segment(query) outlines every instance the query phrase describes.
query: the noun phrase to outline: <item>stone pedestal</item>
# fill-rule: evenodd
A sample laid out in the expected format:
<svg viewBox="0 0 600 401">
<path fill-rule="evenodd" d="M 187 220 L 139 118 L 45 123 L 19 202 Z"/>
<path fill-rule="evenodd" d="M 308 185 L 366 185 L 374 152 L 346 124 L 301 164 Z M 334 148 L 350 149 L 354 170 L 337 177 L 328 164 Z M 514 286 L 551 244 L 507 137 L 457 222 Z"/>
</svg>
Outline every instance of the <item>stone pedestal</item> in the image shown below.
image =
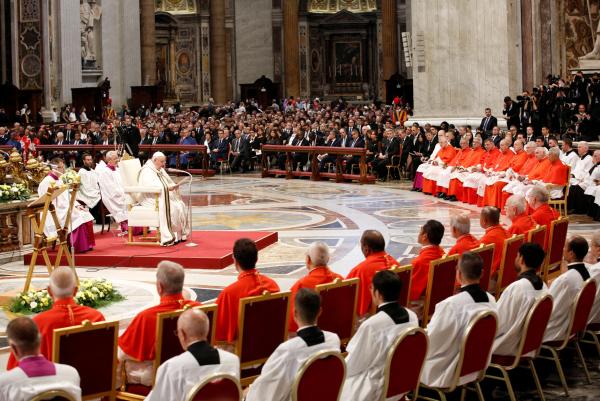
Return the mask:
<svg viewBox="0 0 600 401">
<path fill-rule="evenodd" d="M 586 76 L 591 75 L 595 73 L 600 73 L 600 60 L 585 60 L 579 59 L 579 64 L 578 68 L 574 69 L 569 70 L 573 74 L 577 73 L 577 71 L 582 71 Z"/>
</svg>

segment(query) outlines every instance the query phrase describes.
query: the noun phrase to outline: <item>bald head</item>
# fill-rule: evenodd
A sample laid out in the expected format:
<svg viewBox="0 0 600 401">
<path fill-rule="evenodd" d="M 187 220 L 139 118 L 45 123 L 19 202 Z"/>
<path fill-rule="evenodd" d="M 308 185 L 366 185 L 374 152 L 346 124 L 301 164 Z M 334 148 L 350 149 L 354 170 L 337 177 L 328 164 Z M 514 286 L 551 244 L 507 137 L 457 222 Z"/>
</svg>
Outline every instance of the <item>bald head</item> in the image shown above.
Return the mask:
<svg viewBox="0 0 600 401">
<path fill-rule="evenodd" d="M 177 324 L 177 330 L 181 345 L 185 349 L 193 343 L 200 341 L 207 341 L 209 330 L 209 320 L 206 314 L 200 309 L 195 308 L 193 309 L 189 309 L 183 312 L 178 319 Z"/>
<path fill-rule="evenodd" d="M 367 256 L 372 253 L 381 252 L 385 250 L 385 241 L 382 234 L 376 230 L 365 230 L 361 238 L 361 247 L 364 255 Z"/>
<path fill-rule="evenodd" d="M 50 276 L 49 290 L 54 299 L 62 299 L 74 296 L 77 288 L 77 280 L 73 270 L 69 267 L 64 266 L 54 269 Z"/>
<path fill-rule="evenodd" d="M 486 206 L 481 210 L 480 221 L 482 228 L 485 228 L 498 225 L 500 217 L 500 211 L 498 208 L 491 206 Z"/>
<path fill-rule="evenodd" d="M 6 333 L 9 344 L 18 360 L 27 355 L 36 355 L 39 353 L 40 343 L 40 333 L 35 323 L 31 318 L 25 317 L 18 317 L 10 321 L 6 329 Z"/>
<path fill-rule="evenodd" d="M 162 261 L 158 264 L 156 273 L 157 281 L 157 285 L 160 294 L 161 290 L 166 295 L 172 295 L 182 293 L 185 276 L 184 268 L 180 264 L 170 261 Z"/>
</svg>

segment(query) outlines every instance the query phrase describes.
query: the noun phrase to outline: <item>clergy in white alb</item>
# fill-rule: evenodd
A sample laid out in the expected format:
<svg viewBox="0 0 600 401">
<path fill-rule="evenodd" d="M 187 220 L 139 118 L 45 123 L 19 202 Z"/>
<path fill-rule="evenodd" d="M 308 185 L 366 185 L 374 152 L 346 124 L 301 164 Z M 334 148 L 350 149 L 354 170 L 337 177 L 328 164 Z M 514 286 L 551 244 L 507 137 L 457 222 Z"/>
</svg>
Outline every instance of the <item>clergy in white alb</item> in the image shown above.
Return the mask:
<svg viewBox="0 0 600 401">
<path fill-rule="evenodd" d="M 570 166 L 572 174 L 578 164 L 581 156 L 578 152 L 583 152 L 587 155 L 587 142 L 579 142 L 577 150 L 572 148 L 572 140 L 569 138 L 564 138 L 562 147 L 560 153 L 560 160 L 566 165 Z"/>
<path fill-rule="evenodd" d="M 515 356 L 522 337 L 525 321 L 531 309 L 538 300 L 548 293 L 548 288 L 541 278 L 537 274 L 545 258 L 545 251 L 536 243 L 524 243 L 519 249 L 515 264 L 519 274 L 516 281 L 510 284 L 503 292 L 497 304 L 498 312 L 498 328 L 493 349 L 493 355 L 500 355 Z"/>
<path fill-rule="evenodd" d="M 101 196 L 97 173 L 93 168 L 93 158 L 90 154 L 86 153 L 82 156 L 83 167 L 79 170 L 80 182 L 77 194 L 76 199 L 87 207 L 94 218 L 98 221 Z"/>
<path fill-rule="evenodd" d="M 437 155 L 441 149 L 441 144 L 440 146 L 439 139 L 440 137 L 445 136 L 445 132 L 443 130 L 437 133 L 437 135 L 438 141 L 434 147 L 433 151 L 429 157 L 429 159 L 420 164 L 417 169 L 417 172 L 424 174 L 432 165 L 433 161 L 437 158 Z"/>
<path fill-rule="evenodd" d="M 121 177 L 117 166 L 119 159 L 117 151 L 108 151 L 105 157 L 106 164 L 103 167 L 99 165 L 96 169 L 103 203 L 113 218 L 121 227 L 121 231 L 127 231 L 127 212 L 126 197 Z"/>
<path fill-rule="evenodd" d="M 313 289 L 301 288 L 296 294 L 294 301 L 294 319 L 299 328 L 296 332 L 297 336 L 279 345 L 266 362 L 262 369 L 261 374 L 248 389 L 245 401 L 287 401 L 291 400 L 292 385 L 304 362 L 319 352 L 340 352 L 340 338 L 334 333 L 320 330 L 316 324 L 321 310 L 320 297 Z"/>
<path fill-rule="evenodd" d="M 544 342 L 557 341 L 563 341 L 568 334 L 568 327 L 572 314 L 573 304 L 585 281 L 590 278 L 590 274 L 583 261 L 588 251 L 588 243 L 582 236 L 573 236 L 566 242 L 564 253 L 564 259 L 567 263 L 567 271 L 563 273 L 552 282 L 549 289 L 549 293 L 553 298 L 553 310 L 543 340 Z"/>
<path fill-rule="evenodd" d="M 185 352 L 166 361 L 158 368 L 155 385 L 145 401 L 184 401 L 188 399 L 188 394 L 193 387 L 211 375 L 218 373 L 229 374 L 239 380 L 240 376 L 240 364 L 238 356 L 226 351 L 212 347 L 207 340 L 209 332 L 209 320 L 206 314 L 198 309 L 188 309 L 179 316 L 177 323 L 177 335 L 181 345 Z"/>
<path fill-rule="evenodd" d="M 374 275 L 372 280 L 371 291 L 373 303 L 377 308 L 377 312 L 361 324 L 349 343 L 347 349 L 348 354 L 346 358 L 346 379 L 340 399 L 358 401 L 376 401 L 380 400 L 384 379 L 384 370 L 389 349 L 396 339 L 407 329 L 418 326 L 418 318 L 414 312 L 403 307 L 398 302 L 402 285 L 397 275 L 389 270 L 381 270 Z M 397 396 L 387 400 L 394 401 L 399 400 L 403 396 Z"/>
<path fill-rule="evenodd" d="M 73 367 L 48 361 L 40 352 L 40 334 L 36 325 L 29 317 L 17 317 L 9 322 L 6 331 L 9 346 L 18 361 L 18 366 L 10 371 L 0 374 L 0 401 L 28 401 L 41 392 L 52 390 L 64 390 L 77 401 L 81 401 L 80 377 L 78 373 Z"/>
<path fill-rule="evenodd" d="M 429 338 L 428 351 L 420 382 L 430 387 L 447 388 L 452 385 L 460 354 L 462 344 L 466 335 L 466 329 L 476 316 L 483 312 L 498 312 L 494 297 L 480 287 L 479 282 L 483 268 L 483 262 L 480 256 L 471 252 L 464 252 L 460 258 L 457 273 L 457 280 L 462 284 L 459 293 L 442 301 L 436 305 L 434 314 L 427 327 Z M 459 378 L 459 385 L 471 382 L 477 377 L 478 372 Z"/>
<path fill-rule="evenodd" d="M 164 168 L 166 164 L 166 156 L 161 152 L 155 152 L 142 168 L 139 175 L 138 184 L 143 187 L 159 189 L 161 193 L 159 197 L 160 233 L 160 239 L 161 245 L 170 245 L 180 241 L 185 241 L 190 233 L 188 214 L 187 208 L 177 191 L 182 182 L 176 184 L 169 176 Z M 140 204 L 147 207 L 155 208 L 156 204 L 156 199 L 154 194 L 146 193 L 140 193 Z"/>
</svg>

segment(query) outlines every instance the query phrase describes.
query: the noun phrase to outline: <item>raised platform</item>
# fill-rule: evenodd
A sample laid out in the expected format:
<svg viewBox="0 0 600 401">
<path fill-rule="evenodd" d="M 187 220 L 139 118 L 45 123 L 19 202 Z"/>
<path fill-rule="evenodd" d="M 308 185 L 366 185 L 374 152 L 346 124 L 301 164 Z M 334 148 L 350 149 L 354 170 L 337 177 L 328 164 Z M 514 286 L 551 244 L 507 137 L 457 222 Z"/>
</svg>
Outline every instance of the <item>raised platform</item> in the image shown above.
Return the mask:
<svg viewBox="0 0 600 401">
<path fill-rule="evenodd" d="M 188 247 L 186 241 L 171 247 L 147 246 L 127 246 L 125 237 L 118 237 L 111 232 L 96 236 L 96 245 L 93 251 L 75 255 L 75 264 L 78 268 L 82 266 L 105 267 L 155 267 L 161 260 L 169 260 L 179 263 L 186 268 L 195 269 L 222 269 L 233 263 L 232 250 L 234 242 L 240 238 L 249 238 L 255 241 L 259 250 L 278 242 L 278 232 L 240 231 L 193 231 L 193 242 L 199 245 L 195 247 Z M 31 253 L 24 256 L 24 264 L 28 265 L 31 260 Z M 55 260 L 56 252 L 49 252 L 51 262 Z M 38 256 L 37 265 L 43 264 L 42 256 Z M 61 261 L 61 265 L 68 265 L 64 256 Z"/>
</svg>

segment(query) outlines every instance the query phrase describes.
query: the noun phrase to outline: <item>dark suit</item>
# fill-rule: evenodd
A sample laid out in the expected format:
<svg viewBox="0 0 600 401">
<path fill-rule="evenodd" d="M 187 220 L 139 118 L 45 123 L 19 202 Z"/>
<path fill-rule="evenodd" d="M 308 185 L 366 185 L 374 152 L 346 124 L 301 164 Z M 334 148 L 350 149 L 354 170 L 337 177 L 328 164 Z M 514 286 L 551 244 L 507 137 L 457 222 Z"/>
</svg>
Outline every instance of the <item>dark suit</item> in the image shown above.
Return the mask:
<svg viewBox="0 0 600 401">
<path fill-rule="evenodd" d="M 150 136 L 148 137 L 147 137 L 143 140 L 143 144 L 147 145 L 151 145 L 164 144 L 164 139 L 159 136 L 156 137 Z"/>
<path fill-rule="evenodd" d="M 308 153 L 296 153 L 296 152 L 292 154 L 293 160 L 292 158 L 293 163 L 292 170 L 295 171 L 298 167 L 302 170 L 304 166 L 308 161 Z M 307 138 L 303 137 L 302 139 L 298 138 L 295 139 L 292 146 L 304 147 L 311 146 Z"/>
<path fill-rule="evenodd" d="M 229 159 L 230 167 L 232 171 L 236 171 L 240 166 L 244 172 L 246 169 L 246 164 L 249 158 L 250 148 L 248 140 L 241 136 L 232 140 L 231 147 L 231 153 Z M 235 155 L 232 153 L 238 153 Z"/>
<path fill-rule="evenodd" d="M 491 139 L 496 147 L 499 148 L 500 143 L 502 139 L 500 135 L 496 135 L 495 137 L 491 135 L 489 139 Z"/>
<path fill-rule="evenodd" d="M 520 120 L 519 116 L 520 112 L 519 109 L 519 105 L 513 101 L 507 109 L 506 107 L 503 111 L 503 115 L 504 114 L 507 120 L 507 125 L 509 129 L 513 125 L 517 127 L 518 130 L 520 127 Z"/>
<path fill-rule="evenodd" d="M 216 139 L 213 143 L 213 152 L 211 154 L 211 161 L 214 166 L 217 161 L 224 160 L 227 158 L 228 142 L 224 139 Z"/>
<path fill-rule="evenodd" d="M 374 169 L 377 173 L 378 178 L 385 179 L 387 175 L 387 165 L 391 162 L 392 156 L 397 155 L 400 149 L 399 139 L 395 137 L 386 142 L 383 149 L 383 153 L 385 157 L 383 159 L 377 158 L 374 162 Z"/>
<path fill-rule="evenodd" d="M 140 133 L 139 129 L 135 126 L 134 125 L 123 127 L 121 134 L 123 142 L 128 153 L 131 152 L 133 157 L 137 157 L 139 152 L 139 145 L 142 139 Z"/>
<path fill-rule="evenodd" d="M 360 156 L 359 156 L 353 155 L 355 156 L 346 156 L 346 172 L 347 174 L 351 174 L 353 165 L 359 164 L 360 162 Z M 355 140 L 351 141 L 350 148 L 365 148 L 365 143 L 364 138 L 360 137 Z"/>
<path fill-rule="evenodd" d="M 337 155 L 329 155 L 329 154 L 324 157 L 321 160 L 319 164 L 319 171 L 325 171 L 327 163 L 335 163 L 336 161 Z M 340 138 L 337 138 L 337 137 L 332 140 L 327 140 L 323 146 L 332 147 L 339 147 L 341 146 L 341 142 Z"/>
<path fill-rule="evenodd" d="M 498 125 L 497 120 L 497 118 L 493 116 L 488 117 L 484 117 L 481 122 L 479 128 L 486 136 L 491 134 L 493 127 L 495 127 Z"/>
</svg>

